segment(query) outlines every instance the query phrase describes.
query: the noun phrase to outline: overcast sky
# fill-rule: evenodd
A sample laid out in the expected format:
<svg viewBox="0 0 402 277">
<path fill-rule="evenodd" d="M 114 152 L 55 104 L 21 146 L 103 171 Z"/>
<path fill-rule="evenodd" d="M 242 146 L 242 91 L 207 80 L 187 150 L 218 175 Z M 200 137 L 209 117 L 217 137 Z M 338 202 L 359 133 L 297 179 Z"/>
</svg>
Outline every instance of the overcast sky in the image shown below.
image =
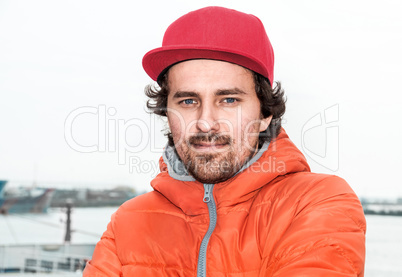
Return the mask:
<svg viewBox="0 0 402 277">
<path fill-rule="evenodd" d="M 8 179 L 14 183 L 72 187 L 88 186 L 103 188 L 119 185 L 130 185 L 140 191 L 150 190 L 149 181 L 156 175 L 161 150 L 166 141 L 161 131 L 164 127 L 163 121 L 146 113 L 143 87 L 151 81 L 142 69 L 141 60 L 147 51 L 160 46 L 163 34 L 168 25 L 180 16 L 192 10 L 210 5 L 219 5 L 254 14 L 262 20 L 273 45 L 276 57 L 275 80 L 281 81 L 288 99 L 287 111 L 284 117 L 284 126 L 290 137 L 307 157 L 313 171 L 339 175 L 346 179 L 360 197 L 402 197 L 402 186 L 400 177 L 402 149 L 401 113 L 402 33 L 401 0 L 371 1 L 356 0 L 278 1 L 141 1 L 141 5 L 134 1 L 22 1 L 0 0 L 0 179 Z"/>
</svg>

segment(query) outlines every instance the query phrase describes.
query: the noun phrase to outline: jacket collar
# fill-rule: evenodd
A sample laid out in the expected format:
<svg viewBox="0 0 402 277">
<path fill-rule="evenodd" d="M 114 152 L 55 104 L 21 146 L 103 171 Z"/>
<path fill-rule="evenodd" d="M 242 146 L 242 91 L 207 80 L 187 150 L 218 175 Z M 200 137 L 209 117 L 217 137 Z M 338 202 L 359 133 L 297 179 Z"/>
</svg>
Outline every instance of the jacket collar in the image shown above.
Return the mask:
<svg viewBox="0 0 402 277">
<path fill-rule="evenodd" d="M 238 203 L 244 202 L 252 197 L 264 186 L 279 176 L 291 173 L 303 171 L 310 171 L 309 167 L 304 156 L 290 140 L 283 128 L 278 137 L 269 144 L 267 142 L 252 159 L 242 167 L 236 175 L 224 182 L 215 184 L 213 192 L 218 210 L 224 207 L 234 206 Z M 166 147 L 163 155 L 160 160 L 160 168 L 161 172 L 151 183 L 152 187 L 157 191 L 164 195 L 167 199 L 188 215 L 194 215 L 208 213 L 205 203 L 202 201 L 204 192 L 203 185 L 188 174 L 182 162 L 177 156 L 176 152 L 170 147 Z"/>
</svg>

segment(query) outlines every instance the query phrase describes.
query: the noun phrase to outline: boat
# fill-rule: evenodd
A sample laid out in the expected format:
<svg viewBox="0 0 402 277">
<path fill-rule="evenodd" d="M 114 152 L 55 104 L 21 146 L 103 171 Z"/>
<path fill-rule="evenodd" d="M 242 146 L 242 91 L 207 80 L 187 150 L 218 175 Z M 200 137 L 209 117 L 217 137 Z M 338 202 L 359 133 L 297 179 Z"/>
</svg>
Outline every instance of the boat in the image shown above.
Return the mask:
<svg viewBox="0 0 402 277">
<path fill-rule="evenodd" d="M 75 207 L 92 207 L 115 206 L 119 206 L 128 200 L 138 195 L 129 187 L 117 187 L 115 188 L 102 190 L 96 189 L 90 189 L 86 188 L 78 189 L 56 189 L 52 198 L 50 205 L 50 207 L 65 207 L 67 200 L 71 201 Z"/>
<path fill-rule="evenodd" d="M 72 204 L 67 202 L 66 217 L 67 215 L 64 243 L 27 244 L 6 244 L 0 245 L 0 275 L 19 276 L 26 276 L 26 274 L 32 274 L 36 276 L 81 276 L 87 262 L 91 258 L 96 245 L 92 243 L 71 243 L 71 235 L 73 230 L 71 230 L 71 218 Z M 74 232 L 78 232 L 78 230 L 74 230 Z"/>
<path fill-rule="evenodd" d="M 39 245 L 33 244 L 20 244 L 16 245 L 0 245 L 0 275 L 7 273 L 32 273 L 36 274 L 41 273 L 49 274 L 46 276 L 52 276 L 64 273 L 65 277 L 68 272 L 75 273 L 76 277 L 78 273 L 82 273 L 87 261 L 90 259 L 94 250 L 95 246 L 94 244 L 43 244 Z"/>
<path fill-rule="evenodd" d="M 21 187 L 12 189 L 6 191 L 5 188 L 7 181 L 1 179 L 0 184 L 0 214 L 17 213 L 45 213 L 50 205 L 50 202 L 54 192 L 54 189 L 50 188 L 43 189 L 37 188 L 30 189 Z"/>
<path fill-rule="evenodd" d="M 0 198 L 2 198 L 4 194 L 4 188 L 7 183 L 7 181 L 5 180 L 0 180 Z"/>
</svg>

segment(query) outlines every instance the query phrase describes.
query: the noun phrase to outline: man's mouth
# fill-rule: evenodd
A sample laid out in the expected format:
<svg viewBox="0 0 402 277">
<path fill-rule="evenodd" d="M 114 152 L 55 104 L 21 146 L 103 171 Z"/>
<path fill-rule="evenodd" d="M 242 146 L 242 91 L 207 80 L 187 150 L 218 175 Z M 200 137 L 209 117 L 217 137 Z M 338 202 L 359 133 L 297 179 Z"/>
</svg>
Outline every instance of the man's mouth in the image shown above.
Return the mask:
<svg viewBox="0 0 402 277">
<path fill-rule="evenodd" d="M 200 143 L 192 144 L 193 147 L 198 151 L 204 151 L 206 152 L 217 151 L 221 150 L 229 145 L 228 143 L 205 143 L 204 142 Z"/>
</svg>

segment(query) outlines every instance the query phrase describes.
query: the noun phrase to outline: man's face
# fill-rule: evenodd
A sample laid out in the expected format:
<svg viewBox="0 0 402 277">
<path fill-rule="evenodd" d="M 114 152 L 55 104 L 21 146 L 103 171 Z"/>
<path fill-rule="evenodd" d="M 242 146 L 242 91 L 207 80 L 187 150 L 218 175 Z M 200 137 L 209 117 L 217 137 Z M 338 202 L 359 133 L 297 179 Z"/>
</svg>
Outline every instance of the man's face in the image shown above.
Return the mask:
<svg viewBox="0 0 402 277">
<path fill-rule="evenodd" d="M 192 176 L 202 183 L 216 183 L 224 181 L 231 177 L 256 153 L 258 146 L 258 134 L 266 129 L 270 123 L 271 117 L 263 119 L 260 110 L 260 103 L 255 91 L 254 79 L 251 71 L 240 66 L 227 62 L 208 60 L 190 60 L 175 65 L 168 71 L 168 82 L 169 92 L 167 106 L 167 113 L 168 121 L 177 153 Z"/>
</svg>

